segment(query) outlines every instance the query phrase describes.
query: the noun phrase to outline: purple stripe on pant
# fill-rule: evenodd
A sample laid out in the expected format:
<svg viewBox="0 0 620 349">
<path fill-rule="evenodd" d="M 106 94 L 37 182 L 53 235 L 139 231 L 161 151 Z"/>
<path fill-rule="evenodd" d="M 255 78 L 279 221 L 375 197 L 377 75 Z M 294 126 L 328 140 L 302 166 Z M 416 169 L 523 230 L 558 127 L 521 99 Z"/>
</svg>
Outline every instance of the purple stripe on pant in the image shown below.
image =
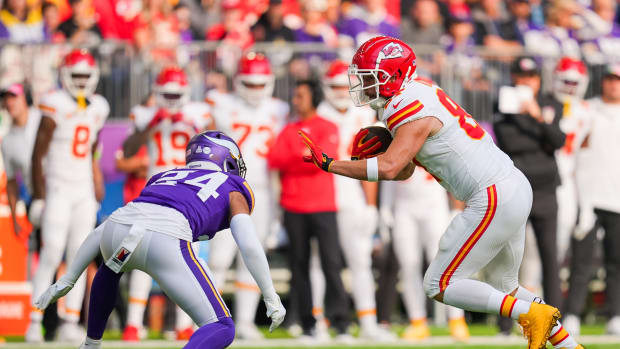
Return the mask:
<svg viewBox="0 0 620 349">
<path fill-rule="evenodd" d="M 201 286 L 216 314 L 219 319 L 226 317 L 230 317 L 230 314 L 224 302 L 221 298 L 215 286 L 208 276 L 206 271 L 196 257 L 192 249 L 191 242 L 183 240 L 180 240 L 180 247 L 182 255 L 187 265 L 188 265 L 194 276 Z"/>
</svg>

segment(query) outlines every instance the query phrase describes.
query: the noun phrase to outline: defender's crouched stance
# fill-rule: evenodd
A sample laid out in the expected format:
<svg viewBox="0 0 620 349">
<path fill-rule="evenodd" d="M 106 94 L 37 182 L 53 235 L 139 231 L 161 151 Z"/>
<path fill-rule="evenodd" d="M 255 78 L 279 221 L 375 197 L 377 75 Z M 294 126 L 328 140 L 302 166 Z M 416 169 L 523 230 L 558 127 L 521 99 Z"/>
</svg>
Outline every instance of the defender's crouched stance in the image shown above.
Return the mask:
<svg viewBox="0 0 620 349">
<path fill-rule="evenodd" d="M 108 220 L 94 230 L 82 245 L 68 271 L 35 302 L 41 310 L 70 291 L 78 277 L 100 250 L 106 262 L 98 271 L 94 279 L 91 293 L 87 337 L 81 348 L 99 348 L 105 325 L 115 303 L 120 278 L 123 272 L 137 268 L 151 275 L 170 298 L 186 312 L 200 328 L 191 337 L 185 348 L 216 349 L 227 347 L 232 343 L 235 333 L 230 313 L 212 281 L 212 276 L 205 263 L 198 258 L 191 245 L 192 241 L 211 239 L 218 231 L 230 228 L 244 260 L 262 292 L 268 315 L 272 321 L 270 331 L 280 325 L 286 312 L 273 286 L 267 261 L 249 215 L 254 205 L 253 193 L 244 178 L 246 169 L 238 147 L 232 139 L 219 131 L 200 133 L 188 143 L 186 154 L 186 167 L 161 173 L 152 177 L 138 198 L 113 213 Z"/>
<path fill-rule="evenodd" d="M 424 279 L 424 286 L 427 296 L 465 310 L 498 314 L 519 321 L 528 340 L 528 348 L 543 349 L 548 339 L 556 348 L 581 348 L 559 323 L 560 314 L 557 308 L 542 303 L 541 299 L 518 285 L 517 273 L 522 259 L 526 221 L 532 205 L 532 190 L 526 178 L 513 164 L 509 157 L 496 147 L 491 138 L 464 109 L 457 104 L 439 87 L 415 80 L 415 55 L 409 46 L 397 39 L 386 37 L 376 37 L 364 43 L 357 51 L 349 68 L 350 92 L 356 105 L 368 104 L 383 111 L 381 118 L 394 138 L 383 155 L 371 150 L 380 148 L 378 138 L 366 140 L 367 130 L 360 131 L 353 144 L 353 154 L 362 154 L 359 161 L 336 161 L 329 157 L 302 131 L 298 131 L 312 154 L 305 160 L 314 162 L 319 168 L 333 173 L 363 180 L 401 180 L 411 177 L 416 165 L 424 167 L 456 198 L 466 203 L 466 209 L 455 217 L 439 242 L 439 252 L 429 267 Z M 492 276 L 489 284 L 468 278 L 484 267 L 489 268 Z"/>
</svg>

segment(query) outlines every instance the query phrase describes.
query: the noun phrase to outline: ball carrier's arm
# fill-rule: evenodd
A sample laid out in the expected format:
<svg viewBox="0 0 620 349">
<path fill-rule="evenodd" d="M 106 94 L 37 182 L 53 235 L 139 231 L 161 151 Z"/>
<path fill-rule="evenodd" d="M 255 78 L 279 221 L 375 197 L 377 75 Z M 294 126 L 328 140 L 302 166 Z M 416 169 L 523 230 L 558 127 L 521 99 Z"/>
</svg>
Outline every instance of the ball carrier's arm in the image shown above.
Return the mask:
<svg viewBox="0 0 620 349">
<path fill-rule="evenodd" d="M 308 136 L 301 131 L 300 132 L 304 141 L 312 153 L 312 161 L 319 167 L 329 172 L 361 180 L 369 180 L 369 175 L 368 164 L 376 161 L 377 167 L 377 180 L 404 180 L 410 177 L 413 173 L 415 166 L 412 161 L 428 137 L 436 133 L 442 126 L 440 121 L 434 117 L 424 117 L 400 126 L 396 131 L 394 138 L 386 152 L 372 159 L 354 161 L 342 160 L 333 160 L 323 154 L 320 148 L 316 146 Z"/>
</svg>

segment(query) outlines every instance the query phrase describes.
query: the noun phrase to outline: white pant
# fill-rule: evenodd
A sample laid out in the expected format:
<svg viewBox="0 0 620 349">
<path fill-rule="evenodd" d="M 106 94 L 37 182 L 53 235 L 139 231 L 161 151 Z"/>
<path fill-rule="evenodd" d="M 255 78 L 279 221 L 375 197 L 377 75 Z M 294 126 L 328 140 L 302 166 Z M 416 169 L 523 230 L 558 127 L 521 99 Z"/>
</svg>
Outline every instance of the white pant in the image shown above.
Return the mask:
<svg viewBox="0 0 620 349">
<path fill-rule="evenodd" d="M 557 245 L 558 247 L 558 257 L 561 264 L 564 259 L 570 246 L 570 242 L 573 231 L 577 223 L 578 213 L 578 200 L 576 184 L 573 177 L 565 176 L 562 179 L 562 184 L 556 190 L 556 194 L 558 205 Z"/>
<path fill-rule="evenodd" d="M 85 184 L 72 186 L 60 185 L 48 182 L 46 189 L 45 207 L 42 218 L 41 231 L 42 247 L 40 255 L 39 265 L 33 278 L 33 302 L 50 286 L 57 269 L 61 262 L 64 254 L 67 264 L 71 263 L 76 252 L 84 240 L 92 230 L 96 222 L 96 214 L 98 206 L 94 196 L 92 185 Z M 79 320 L 85 289 L 85 277 L 83 273 L 75 284 L 74 288 L 68 293 L 65 299 L 65 314 L 63 318 L 68 321 L 75 322 Z M 40 321 L 42 317 L 40 312 L 34 310 L 30 317 L 36 321 Z"/>
<path fill-rule="evenodd" d="M 436 255 L 440 238 L 450 221 L 450 214 L 447 193 L 442 193 L 445 195 L 426 198 L 417 198 L 410 200 L 397 200 L 394 205 L 394 215 L 393 244 L 395 253 L 400 265 L 400 274 L 403 298 L 409 319 L 414 320 L 426 318 L 426 297 L 423 286 L 423 253 L 425 252 L 428 261 L 432 260 Z M 448 307 L 448 316 L 451 319 L 464 317 L 463 310 L 453 307 Z"/>
<path fill-rule="evenodd" d="M 197 255 L 191 243 L 168 235 L 147 230 L 141 241 L 131 254 L 122 271 L 136 269 L 148 274 L 157 282 L 169 298 L 184 310 L 199 327 L 214 322 L 223 317 L 229 317 L 230 313 L 212 281 L 213 278 L 210 271 L 204 262 Z M 121 243 L 131 229 L 131 225 L 126 225 L 108 220 L 104 223 L 100 246 L 104 259 L 108 260 Z"/>
<path fill-rule="evenodd" d="M 433 297 L 444 290 L 452 282 L 470 277 L 475 273 L 486 267 L 487 282 L 501 292 L 511 292 L 518 287 L 518 273 L 523 255 L 526 222 L 530 212 L 532 203 L 532 192 L 530 184 L 522 173 L 516 169 L 509 177 L 475 194 L 467 201 L 465 210 L 454 218 L 440 240 L 438 253 L 430 265 L 424 277 L 424 290 L 428 297 Z"/>
<path fill-rule="evenodd" d="M 214 238 L 209 241 L 209 255 L 208 264 L 213 272 L 215 284 L 220 290 L 224 286 L 227 273 L 237 255 L 236 280 L 235 285 L 237 290 L 235 294 L 235 314 L 234 318 L 236 323 L 253 323 L 260 298 L 260 291 L 253 278 L 245 265 L 230 231 L 227 230 L 217 233 Z M 256 229 L 259 239 L 263 244 L 268 235 L 271 224 L 272 214 L 272 210 L 271 195 L 268 189 L 254 188 L 255 205 L 251 217 Z"/>
</svg>

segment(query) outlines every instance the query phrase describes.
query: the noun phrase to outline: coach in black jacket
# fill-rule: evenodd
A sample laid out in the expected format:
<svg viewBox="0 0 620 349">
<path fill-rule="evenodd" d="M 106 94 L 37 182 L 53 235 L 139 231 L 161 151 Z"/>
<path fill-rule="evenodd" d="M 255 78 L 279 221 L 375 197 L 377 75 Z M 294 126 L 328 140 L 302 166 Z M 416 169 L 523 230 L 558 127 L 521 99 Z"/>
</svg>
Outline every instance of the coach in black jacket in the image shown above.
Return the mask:
<svg viewBox="0 0 620 349">
<path fill-rule="evenodd" d="M 539 94 L 540 86 L 540 75 L 536 61 L 528 57 L 521 57 L 514 62 L 511 71 L 514 85 L 527 85 L 533 90 L 534 99 L 521 102 L 521 114 L 501 114 L 494 125 L 494 129 L 499 147 L 511 157 L 516 167 L 520 169 L 530 181 L 533 191 L 533 204 L 529 219 L 536 237 L 543 270 L 543 288 L 545 300 L 556 308 L 562 304 L 561 298 L 556 239 L 557 229 L 557 212 L 556 187 L 561 183 L 554 155 L 555 151 L 564 145 L 565 137 L 559 127 L 559 122 L 562 115 L 562 105 L 551 96 L 543 96 Z"/>
</svg>

